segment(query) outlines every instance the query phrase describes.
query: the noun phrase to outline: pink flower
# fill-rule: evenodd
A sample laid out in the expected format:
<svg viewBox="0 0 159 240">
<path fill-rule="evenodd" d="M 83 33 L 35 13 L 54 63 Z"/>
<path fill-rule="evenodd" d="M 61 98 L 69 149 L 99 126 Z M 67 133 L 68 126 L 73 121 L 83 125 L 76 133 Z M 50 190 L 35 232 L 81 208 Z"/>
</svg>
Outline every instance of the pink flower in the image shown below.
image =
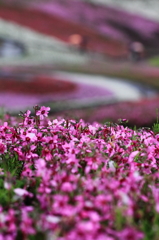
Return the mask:
<svg viewBox="0 0 159 240">
<path fill-rule="evenodd" d="M 35 234 L 35 230 L 33 226 L 33 221 L 29 215 L 29 212 L 33 211 L 33 208 L 29 207 L 23 207 L 21 210 L 22 213 L 21 220 L 20 228 L 23 233 L 27 236 L 28 233 L 28 235 L 31 234 Z"/>
<path fill-rule="evenodd" d="M 70 182 L 64 182 L 62 185 L 61 190 L 65 192 L 72 192 L 74 189 L 73 183 L 72 185 Z"/>
<path fill-rule="evenodd" d="M 129 227 L 128 227 L 124 229 L 118 233 L 119 238 L 123 240 L 139 240 L 143 239 L 144 235 L 142 232 L 140 232 L 133 228 Z"/>
<path fill-rule="evenodd" d="M 140 151 L 135 151 L 133 152 L 129 155 L 129 157 L 128 162 L 131 163 L 132 163 L 134 159 L 139 152 Z"/>
<path fill-rule="evenodd" d="M 45 118 L 43 117 L 47 117 L 48 115 L 49 110 L 50 112 L 50 107 L 41 106 L 43 107 L 39 108 L 41 109 L 36 112 L 36 116 L 40 116 L 40 118 L 41 120 Z"/>
<path fill-rule="evenodd" d="M 2 142 L 2 140 L 0 140 L 0 154 L 2 154 L 6 151 L 6 147 Z"/>
<path fill-rule="evenodd" d="M 155 209 L 158 214 L 159 212 L 159 188 L 156 187 L 152 185 L 149 185 L 150 190 L 151 189 L 153 197 L 155 201 Z"/>
<path fill-rule="evenodd" d="M 10 182 L 6 181 L 4 181 L 4 188 L 8 190 L 10 190 L 12 188 L 12 184 Z"/>
<path fill-rule="evenodd" d="M 44 149 L 43 147 L 42 153 L 42 157 L 45 157 L 46 160 L 49 161 L 51 160 L 53 156 L 52 155 L 50 150 L 48 149 L 50 148 L 45 147 Z"/>
</svg>

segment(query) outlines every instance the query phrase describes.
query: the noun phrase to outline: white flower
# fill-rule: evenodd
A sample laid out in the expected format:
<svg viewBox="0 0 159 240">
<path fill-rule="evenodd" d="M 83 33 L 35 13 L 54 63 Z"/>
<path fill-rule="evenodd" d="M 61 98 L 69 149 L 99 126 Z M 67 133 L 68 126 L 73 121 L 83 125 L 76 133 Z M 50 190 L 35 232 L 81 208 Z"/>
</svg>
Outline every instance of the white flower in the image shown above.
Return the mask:
<svg viewBox="0 0 159 240">
<path fill-rule="evenodd" d="M 21 197 L 25 195 L 28 195 L 29 193 L 27 190 L 19 188 L 15 188 L 17 189 L 14 189 L 14 191 L 17 195 Z"/>
</svg>

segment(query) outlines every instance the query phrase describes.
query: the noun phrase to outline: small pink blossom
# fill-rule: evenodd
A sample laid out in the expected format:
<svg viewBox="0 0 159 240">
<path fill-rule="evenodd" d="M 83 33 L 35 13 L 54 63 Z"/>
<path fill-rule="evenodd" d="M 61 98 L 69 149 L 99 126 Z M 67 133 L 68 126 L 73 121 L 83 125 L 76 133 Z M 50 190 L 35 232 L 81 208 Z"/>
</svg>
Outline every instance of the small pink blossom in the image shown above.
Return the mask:
<svg viewBox="0 0 159 240">
<path fill-rule="evenodd" d="M 40 116 L 40 118 L 41 120 L 45 118 L 43 117 L 47 117 L 48 115 L 49 110 L 50 112 L 50 107 L 41 106 L 43 107 L 39 108 L 41 109 L 36 112 L 36 116 Z"/>
</svg>

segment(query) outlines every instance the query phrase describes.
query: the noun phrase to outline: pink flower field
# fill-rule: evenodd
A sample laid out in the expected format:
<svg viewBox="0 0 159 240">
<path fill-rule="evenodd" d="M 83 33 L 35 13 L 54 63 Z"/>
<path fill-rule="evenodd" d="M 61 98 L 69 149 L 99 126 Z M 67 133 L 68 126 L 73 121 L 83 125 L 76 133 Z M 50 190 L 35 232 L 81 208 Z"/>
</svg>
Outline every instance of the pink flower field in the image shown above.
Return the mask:
<svg viewBox="0 0 159 240">
<path fill-rule="evenodd" d="M 74 118 L 79 120 L 81 118 L 90 123 L 97 122 L 103 123 L 107 121 L 116 122 L 120 119 L 123 118 L 128 119 L 128 122 L 129 126 L 134 127 L 134 126 L 141 127 L 145 126 L 146 127 L 150 127 L 156 120 L 158 107 L 159 105 L 159 99 L 158 97 L 155 97 L 151 98 L 143 98 L 142 100 L 136 101 L 135 102 L 129 101 L 119 102 L 102 106 L 92 107 L 85 109 L 79 109 L 63 111 L 57 113 L 53 113 L 51 114 L 55 117 L 61 116 L 63 118 Z"/>
<path fill-rule="evenodd" d="M 112 7 L 106 5 L 94 4 L 87 1 L 74 0 L 66 1 L 52 0 L 47 2 L 46 1 L 39 3 L 34 2 L 30 4 L 30 8 L 37 9 L 44 13 L 46 13 L 51 16 L 57 16 L 68 21 L 77 23 L 81 25 L 83 24 L 88 27 L 94 29 L 99 33 L 104 35 L 110 38 L 127 44 L 131 42 L 137 40 L 142 42 L 148 50 L 148 55 L 152 50 L 152 49 L 157 51 L 158 46 L 158 39 L 157 37 L 159 33 L 159 25 L 157 21 L 151 20 L 147 18 L 142 17 L 136 14 L 129 13 L 118 8 Z"/>
<path fill-rule="evenodd" d="M 38 8 L 19 6 L 17 7 L 13 4 L 10 5 L 2 3 L 0 10 L 0 17 L 4 20 L 19 24 L 25 27 L 28 27 L 38 32 L 46 35 L 51 37 L 51 36 L 70 44 L 69 37 L 73 34 L 77 33 L 83 36 L 87 36 L 89 38 L 88 49 L 89 50 L 94 52 L 98 52 L 113 57 L 119 57 L 127 55 L 127 46 L 121 42 L 115 39 L 111 39 L 106 36 L 104 38 L 103 34 L 92 28 L 86 25 L 82 24 L 78 24 L 77 22 L 71 21 L 61 18 L 61 16 L 47 14 L 47 10 L 45 13 Z"/>
<path fill-rule="evenodd" d="M 105 88 L 78 82 L 74 83 L 66 79 L 56 79 L 51 75 L 36 73 L 36 68 L 34 72 L 27 76 L 25 69 L 23 78 L 8 78 L 0 80 L 0 105 L 9 111 L 23 110 L 15 117 L 0 112 L 0 240 L 155 240 L 159 240 L 159 130 L 158 113 L 159 99 L 157 94 L 135 102 L 117 102 L 103 106 L 72 110 L 55 113 L 53 107 L 45 106 L 45 103 L 52 104 L 69 101 L 74 103 L 84 99 L 89 100 L 97 98 L 115 98 L 114 92 Z M 68 43 L 70 35 L 77 33 L 88 37 L 88 51 L 98 52 L 117 59 L 127 58 L 128 43 L 132 40 L 132 35 L 137 37 L 139 42 L 144 40 L 148 54 L 150 46 L 159 47 L 157 37 L 159 33 L 159 24 L 112 8 L 98 7 L 85 1 L 69 1 L 55 0 L 49 2 L 19 6 L 1 3 L 0 12 L 0 18 L 28 27 L 46 35 L 51 36 Z M 125 73 L 149 78 L 157 86 L 159 71 L 143 64 L 132 65 Z M 109 64 L 103 67 L 115 74 L 119 71 L 124 73 L 122 66 L 117 60 L 109 69 Z M 21 70 L 13 71 L 12 76 Z M 96 68 L 92 62 L 91 69 Z M 34 105 L 33 111 L 29 108 Z"/>
<path fill-rule="evenodd" d="M 72 82 L 66 79 L 61 78 L 52 76 L 46 75 L 33 74 L 25 80 L 23 79 L 19 81 L 16 77 L 0 78 L 0 107 L 3 107 L 5 111 L 13 112 L 23 110 L 34 105 L 39 104 L 39 105 L 45 102 L 54 102 L 72 100 L 72 101 L 81 99 L 86 98 L 89 100 L 99 97 L 104 97 L 107 99 L 116 95 L 111 91 L 106 88 L 102 88 L 101 86 L 95 86 L 88 84 L 76 82 Z"/>
<path fill-rule="evenodd" d="M 72 119 L 67 120 L 60 118 L 54 119 L 48 118 L 49 107 L 41 107 L 35 106 L 33 117 L 30 110 L 20 114 L 21 120 L 6 116 L 1 120 L 0 131 L 1 136 L 0 145 L 0 240 L 35 240 L 39 239 L 48 240 L 52 239 L 57 240 L 130 240 L 158 239 L 159 211 L 159 146 L 158 123 L 152 129 L 143 129 L 133 130 L 123 125 L 108 123 L 103 125 L 98 123 L 89 124 L 81 120 L 77 121 Z M 123 119 L 123 124 L 127 120 Z"/>
</svg>

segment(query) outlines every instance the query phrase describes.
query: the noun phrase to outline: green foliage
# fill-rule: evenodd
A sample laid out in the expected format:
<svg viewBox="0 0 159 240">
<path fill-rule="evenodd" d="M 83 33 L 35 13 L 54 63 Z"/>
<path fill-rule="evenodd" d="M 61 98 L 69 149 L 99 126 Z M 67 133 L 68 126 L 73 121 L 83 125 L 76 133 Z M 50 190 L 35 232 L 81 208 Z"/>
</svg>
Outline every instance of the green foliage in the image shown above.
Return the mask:
<svg viewBox="0 0 159 240">
<path fill-rule="evenodd" d="M 4 177 L 5 176 L 0 176 L 0 205 L 4 207 L 5 207 L 10 205 L 13 192 L 12 189 L 9 189 L 9 190 L 5 188 L 5 184 L 6 180 Z"/>
<path fill-rule="evenodd" d="M 122 211 L 123 213 L 123 209 L 117 208 L 115 210 L 115 226 L 118 231 L 120 231 L 123 227 L 125 223 L 125 219 L 126 220 L 123 216 Z"/>
<path fill-rule="evenodd" d="M 147 240 L 154 239 L 154 233 L 151 225 L 150 225 L 148 220 L 143 220 L 142 225 L 142 229 L 145 235 L 144 240 Z"/>
<path fill-rule="evenodd" d="M 1 167 L 4 171 L 4 173 L 11 172 L 9 173 L 13 176 L 20 177 L 21 173 L 23 169 L 23 163 L 24 165 L 23 161 L 19 161 L 18 156 L 16 153 L 14 155 L 10 155 L 10 153 L 8 152 L 4 154 L 1 156 L 0 169 Z"/>
<path fill-rule="evenodd" d="M 156 113 L 157 117 L 156 123 L 154 123 L 154 126 L 153 124 L 152 129 L 155 134 L 159 133 L 159 121 L 158 116 L 159 112 L 158 114 L 158 109 L 156 109 Z"/>
<path fill-rule="evenodd" d="M 29 237 L 26 239 L 31 240 L 42 240 L 46 239 L 46 238 L 45 234 L 41 232 L 38 232 L 34 235 L 27 236 Z M 24 234 L 20 231 L 19 231 L 16 237 L 16 240 L 21 240 L 25 238 Z"/>
<path fill-rule="evenodd" d="M 41 232 L 37 232 L 36 235 L 31 235 L 29 236 L 29 240 L 42 240 L 46 239 L 46 238 L 45 234 Z M 19 240 L 20 240 L 20 239 L 19 238 Z"/>
<path fill-rule="evenodd" d="M 4 117 L 4 112 L 5 112 L 3 107 L 0 107 L 0 119 L 3 119 Z"/>
<path fill-rule="evenodd" d="M 159 66 L 159 56 L 155 57 L 153 57 L 153 58 L 149 60 L 149 63 L 154 66 Z"/>
</svg>

